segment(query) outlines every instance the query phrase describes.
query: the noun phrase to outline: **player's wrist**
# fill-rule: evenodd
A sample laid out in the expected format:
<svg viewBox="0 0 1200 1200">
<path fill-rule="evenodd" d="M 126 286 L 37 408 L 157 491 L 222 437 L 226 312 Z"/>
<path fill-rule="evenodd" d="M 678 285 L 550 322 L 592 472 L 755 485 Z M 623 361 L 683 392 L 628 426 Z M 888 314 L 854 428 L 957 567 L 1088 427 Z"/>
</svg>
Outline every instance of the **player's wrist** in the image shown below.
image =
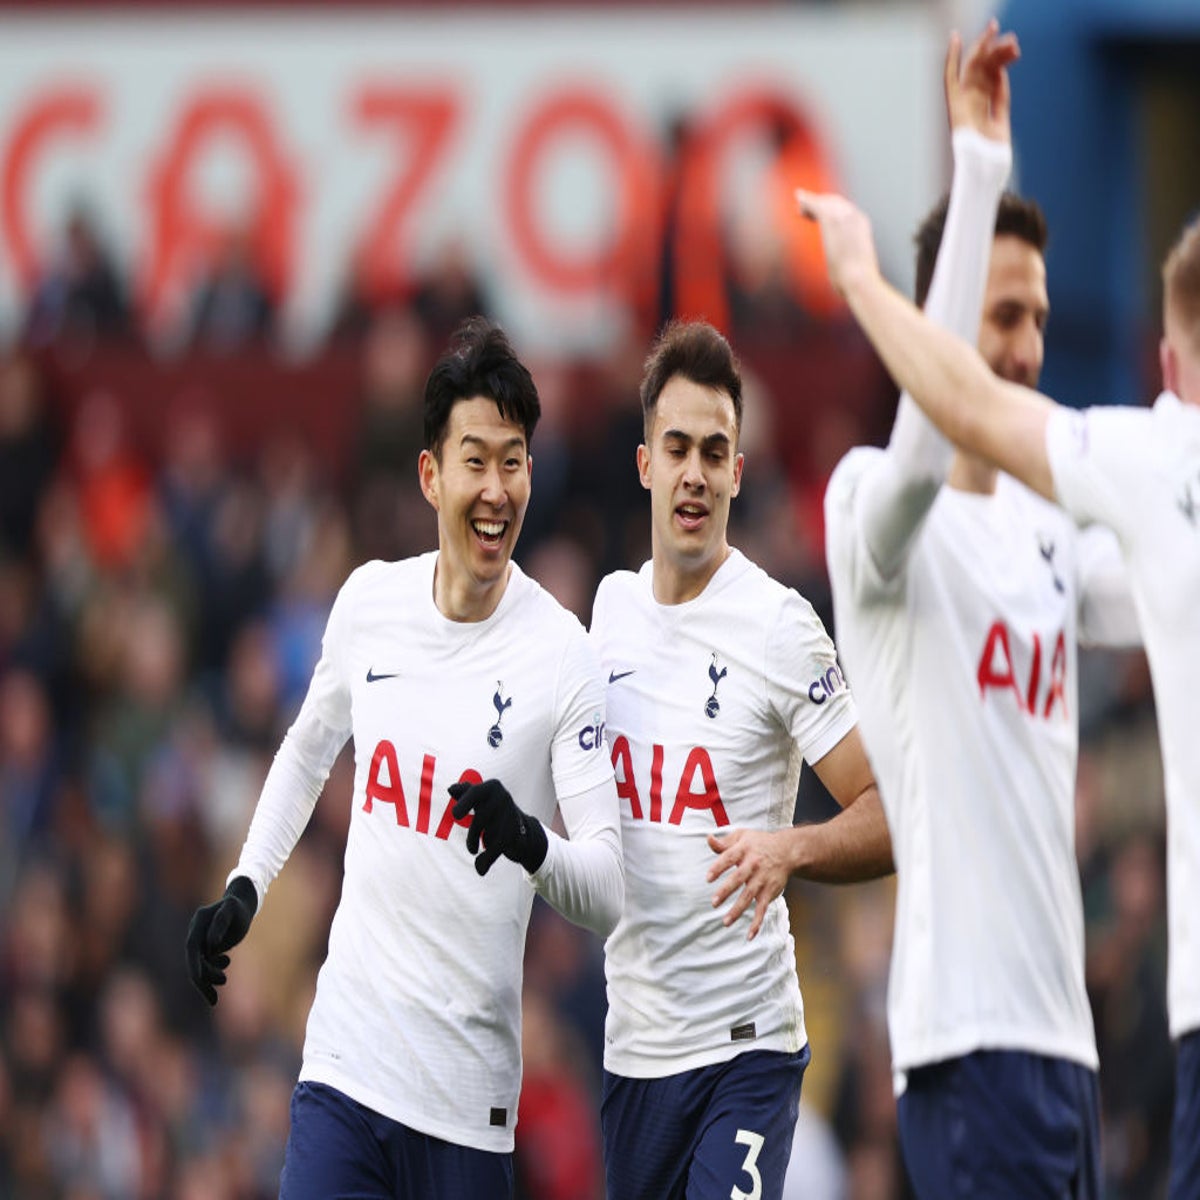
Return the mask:
<svg viewBox="0 0 1200 1200">
<path fill-rule="evenodd" d="M 225 890 L 223 898 L 232 898 L 247 908 L 251 919 L 256 915 L 259 903 L 257 891 L 251 879 L 244 875 L 238 875 L 229 881 Z"/>
<path fill-rule="evenodd" d="M 524 869 L 531 875 L 537 872 L 543 864 L 548 854 L 548 837 L 542 823 L 536 818 L 523 813 L 521 817 L 524 828 L 517 860 Z"/>
<path fill-rule="evenodd" d="M 952 148 L 956 177 L 971 180 L 977 177 L 990 186 L 1002 189 L 1011 171 L 1013 156 L 1011 139 L 991 137 L 971 125 L 954 128 L 952 135 Z"/>
<path fill-rule="evenodd" d="M 787 831 L 787 862 L 790 875 L 804 878 L 813 861 L 812 832 L 810 826 L 798 825 Z"/>
</svg>

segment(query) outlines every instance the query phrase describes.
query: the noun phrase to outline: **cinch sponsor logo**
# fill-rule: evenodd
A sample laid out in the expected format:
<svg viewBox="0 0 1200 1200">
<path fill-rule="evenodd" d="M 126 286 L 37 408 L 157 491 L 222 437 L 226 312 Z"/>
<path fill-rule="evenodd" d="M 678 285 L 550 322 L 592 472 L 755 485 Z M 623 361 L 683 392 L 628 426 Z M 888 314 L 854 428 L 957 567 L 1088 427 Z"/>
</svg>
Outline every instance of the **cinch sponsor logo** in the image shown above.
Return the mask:
<svg viewBox="0 0 1200 1200">
<path fill-rule="evenodd" d="M 818 705 L 822 704 L 837 693 L 845 688 L 845 680 L 838 666 L 834 664 L 825 673 L 810 684 L 807 694 L 811 702 Z"/>
<path fill-rule="evenodd" d="M 581 749 L 585 751 L 593 751 L 601 747 L 604 743 L 604 738 L 606 723 L 599 720 L 597 716 L 593 716 L 593 724 L 586 725 L 578 732 L 578 742 Z"/>
</svg>

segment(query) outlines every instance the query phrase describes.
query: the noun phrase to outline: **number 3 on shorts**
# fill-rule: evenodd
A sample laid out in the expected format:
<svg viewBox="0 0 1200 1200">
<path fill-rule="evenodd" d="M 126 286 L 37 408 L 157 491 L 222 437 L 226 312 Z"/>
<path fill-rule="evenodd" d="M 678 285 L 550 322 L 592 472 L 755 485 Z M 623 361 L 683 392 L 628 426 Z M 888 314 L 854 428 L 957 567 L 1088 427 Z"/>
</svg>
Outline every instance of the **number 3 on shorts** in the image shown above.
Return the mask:
<svg viewBox="0 0 1200 1200">
<path fill-rule="evenodd" d="M 752 1179 L 752 1189 L 747 1192 L 735 1186 L 731 1192 L 731 1200 L 761 1200 L 762 1192 L 762 1181 L 756 1163 L 765 1141 L 763 1135 L 747 1130 L 738 1130 L 735 1136 L 735 1143 L 746 1145 L 748 1149 L 741 1170 Z"/>
</svg>

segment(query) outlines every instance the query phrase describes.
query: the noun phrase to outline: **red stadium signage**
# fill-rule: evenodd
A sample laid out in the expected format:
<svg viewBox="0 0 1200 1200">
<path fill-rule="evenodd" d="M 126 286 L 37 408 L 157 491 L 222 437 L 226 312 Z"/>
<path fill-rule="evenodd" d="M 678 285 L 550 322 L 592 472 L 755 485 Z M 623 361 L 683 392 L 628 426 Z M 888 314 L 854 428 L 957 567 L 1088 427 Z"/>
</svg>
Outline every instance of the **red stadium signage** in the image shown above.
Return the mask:
<svg viewBox="0 0 1200 1200">
<path fill-rule="evenodd" d="M 675 162 L 663 151 L 660 134 L 670 114 L 661 97 L 630 95 L 645 85 L 619 55 L 623 21 L 633 17 L 591 16 L 598 34 L 588 40 L 588 69 L 567 75 L 549 66 L 543 40 L 580 55 L 575 29 L 583 19 L 543 15 L 534 48 L 520 39 L 527 16 L 476 18 L 450 45 L 450 70 L 417 69 L 413 55 L 433 36 L 420 21 L 408 60 L 382 72 L 368 48 L 375 39 L 347 48 L 327 72 L 305 71 L 297 61 L 327 36 L 334 43 L 344 32 L 326 17 L 292 23 L 286 15 L 260 15 L 253 23 L 209 16 L 202 36 L 167 42 L 155 69 L 120 71 L 124 42 L 155 22 L 98 21 L 94 37 L 73 37 L 65 55 L 63 23 L 16 22 L 0 50 L 0 320 L 20 307 L 53 253 L 66 210 L 81 192 L 115 233 L 136 299 L 150 328 L 167 325 L 185 302 L 200 265 L 238 221 L 271 291 L 300 327 L 312 330 L 328 319 L 348 269 L 374 296 L 404 289 L 453 237 L 468 242 L 504 317 L 532 333 L 548 317 L 553 327 L 542 340 L 578 340 L 574 335 L 632 304 L 649 305 L 668 238 L 680 237 L 675 288 L 685 306 L 719 320 L 731 193 L 750 179 L 738 203 L 757 205 L 757 223 L 772 231 L 794 286 L 807 304 L 831 304 L 812 239 L 787 210 L 791 185 L 832 186 L 859 153 L 836 128 L 828 99 L 813 103 L 819 72 L 803 87 L 785 80 L 779 67 L 799 55 L 804 24 L 795 13 L 780 25 L 796 42 L 796 55 L 781 54 L 771 37 L 753 41 L 755 68 L 730 31 L 738 26 L 707 17 L 698 74 L 685 58 L 663 65 L 661 82 L 683 97 L 693 134 Z M 287 45 L 291 57 L 254 79 L 238 66 L 244 41 Z M 745 171 L 745 147 L 783 141 L 773 175 Z M 493 37 L 507 39 L 542 68 L 522 74 L 519 61 L 506 72 L 502 55 L 489 56 Z M 405 29 L 406 18 L 358 15 L 379 37 Z M 664 33 L 697 32 L 687 14 L 658 14 Z M 876 114 L 881 125 L 895 122 L 895 111 Z M 231 193 L 241 197 L 240 211 L 231 213 Z"/>
</svg>

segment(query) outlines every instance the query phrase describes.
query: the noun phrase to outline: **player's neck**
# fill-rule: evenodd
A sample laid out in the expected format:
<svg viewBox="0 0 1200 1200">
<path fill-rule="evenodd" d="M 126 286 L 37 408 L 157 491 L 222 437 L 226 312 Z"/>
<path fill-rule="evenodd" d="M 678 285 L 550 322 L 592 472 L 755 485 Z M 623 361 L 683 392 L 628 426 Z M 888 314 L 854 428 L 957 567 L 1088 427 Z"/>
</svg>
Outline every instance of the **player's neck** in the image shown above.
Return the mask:
<svg viewBox="0 0 1200 1200">
<path fill-rule="evenodd" d="M 714 556 L 693 567 L 656 550 L 652 557 L 652 582 L 654 598 L 658 604 L 675 605 L 685 603 L 699 596 L 732 552 L 726 542 Z"/>
<path fill-rule="evenodd" d="M 439 555 L 434 574 L 433 597 L 436 606 L 443 616 L 452 621 L 466 623 L 483 621 L 492 615 L 501 601 L 511 574 L 511 562 L 497 580 L 481 583 L 467 575 L 447 568 L 444 555 Z"/>
<path fill-rule="evenodd" d="M 957 490 L 977 494 L 990 495 L 995 492 L 999 472 L 995 466 L 986 460 L 976 456 L 957 451 L 954 455 L 946 479 L 947 485 Z"/>
</svg>

